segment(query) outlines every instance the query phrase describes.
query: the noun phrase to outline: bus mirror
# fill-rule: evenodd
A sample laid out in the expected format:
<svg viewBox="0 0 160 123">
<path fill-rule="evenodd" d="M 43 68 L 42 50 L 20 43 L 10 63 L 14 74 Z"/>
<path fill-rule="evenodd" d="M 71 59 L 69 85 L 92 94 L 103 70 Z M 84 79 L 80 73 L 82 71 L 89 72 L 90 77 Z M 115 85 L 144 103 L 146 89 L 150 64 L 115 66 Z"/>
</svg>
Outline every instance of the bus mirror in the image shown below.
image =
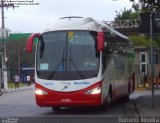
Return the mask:
<svg viewBox="0 0 160 123">
<path fill-rule="evenodd" d="M 34 39 L 39 37 L 39 33 L 35 33 L 35 34 L 30 35 L 28 39 L 27 38 L 26 51 L 28 52 L 32 52 L 33 43 Z"/>
<path fill-rule="evenodd" d="M 97 41 L 97 51 L 102 51 L 104 48 L 104 32 L 98 32 Z"/>
</svg>

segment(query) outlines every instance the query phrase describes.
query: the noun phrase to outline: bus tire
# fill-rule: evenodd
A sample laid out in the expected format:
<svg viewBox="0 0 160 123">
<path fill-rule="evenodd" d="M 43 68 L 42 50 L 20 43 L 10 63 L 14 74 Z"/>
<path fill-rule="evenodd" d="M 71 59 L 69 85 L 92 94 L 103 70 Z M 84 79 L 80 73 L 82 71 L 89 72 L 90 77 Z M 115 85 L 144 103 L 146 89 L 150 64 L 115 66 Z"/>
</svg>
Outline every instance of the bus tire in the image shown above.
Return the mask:
<svg viewBox="0 0 160 123">
<path fill-rule="evenodd" d="M 128 93 L 130 96 L 131 90 L 131 86 L 129 81 L 128 86 Z"/>
<path fill-rule="evenodd" d="M 60 111 L 60 107 L 52 107 L 52 110 L 55 111 Z"/>
<path fill-rule="evenodd" d="M 107 98 L 107 102 L 108 108 L 111 104 L 112 96 L 112 86 L 110 85 Z"/>
<path fill-rule="evenodd" d="M 122 98 L 123 102 L 128 102 L 129 100 L 129 95 L 130 94 L 126 95 Z"/>
<path fill-rule="evenodd" d="M 129 101 L 129 97 L 131 92 L 130 88 L 131 86 L 130 85 L 130 81 L 128 85 L 128 90 L 126 95 L 122 97 L 122 99 L 124 102 L 128 102 Z"/>
<path fill-rule="evenodd" d="M 110 86 L 107 97 L 106 99 L 107 99 L 105 103 L 99 106 L 99 109 L 103 111 L 107 109 L 109 109 L 111 103 L 112 95 L 112 90 L 111 86 Z"/>
<path fill-rule="evenodd" d="M 101 111 L 104 111 L 108 109 L 109 108 L 109 104 L 107 103 L 105 103 L 101 105 L 98 107 Z"/>
<path fill-rule="evenodd" d="M 0 97 L 2 95 L 2 91 L 0 89 Z"/>
<path fill-rule="evenodd" d="M 111 101 L 112 97 L 110 93 L 108 93 L 107 100 L 107 104 L 110 105 L 111 103 Z"/>
</svg>

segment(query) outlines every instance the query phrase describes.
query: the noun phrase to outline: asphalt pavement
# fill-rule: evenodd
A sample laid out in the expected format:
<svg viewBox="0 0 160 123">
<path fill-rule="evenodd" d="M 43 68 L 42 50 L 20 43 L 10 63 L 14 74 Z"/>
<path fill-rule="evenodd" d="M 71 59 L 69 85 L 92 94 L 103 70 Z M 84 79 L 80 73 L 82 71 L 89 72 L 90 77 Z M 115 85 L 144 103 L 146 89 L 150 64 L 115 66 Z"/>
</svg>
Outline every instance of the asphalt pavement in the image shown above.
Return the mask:
<svg viewBox="0 0 160 123">
<path fill-rule="evenodd" d="M 160 89 L 155 89 L 154 91 L 154 95 L 152 98 L 152 91 L 150 90 L 140 90 L 134 91 L 134 93 L 130 95 L 130 100 L 133 100 L 136 108 L 136 111 L 138 115 L 137 118 L 138 116 L 138 121 L 141 122 L 147 123 L 145 122 L 152 123 L 160 123 Z M 8 89 L 7 91 L 3 91 L 3 93 L 8 93 L 22 91 L 33 90 L 34 88 L 34 84 L 33 84 L 29 86 L 26 86 L 18 88 L 14 89 L 16 88 Z M 137 120 L 131 119 L 129 119 L 133 121 L 134 122 L 132 123 L 137 122 Z M 153 100 L 154 98 L 154 102 Z"/>
</svg>

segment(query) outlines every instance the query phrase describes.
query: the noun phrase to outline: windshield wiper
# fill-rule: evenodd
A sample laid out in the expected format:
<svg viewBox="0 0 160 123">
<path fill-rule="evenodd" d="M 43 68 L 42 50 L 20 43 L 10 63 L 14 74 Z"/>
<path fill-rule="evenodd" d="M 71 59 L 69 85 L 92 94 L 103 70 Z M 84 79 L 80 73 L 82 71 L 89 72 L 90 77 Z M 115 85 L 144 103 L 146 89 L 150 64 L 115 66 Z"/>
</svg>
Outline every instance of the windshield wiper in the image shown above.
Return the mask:
<svg viewBox="0 0 160 123">
<path fill-rule="evenodd" d="M 42 58 L 43 56 L 44 51 L 45 47 L 45 43 L 42 36 L 40 36 L 39 40 L 41 44 L 40 47 L 40 52 L 39 57 Z"/>
<path fill-rule="evenodd" d="M 71 61 L 74 67 L 75 67 L 79 74 L 81 78 L 85 79 L 85 77 L 77 66 L 72 58 L 70 56 L 69 61 Z"/>
<path fill-rule="evenodd" d="M 72 56 L 71 52 L 72 54 L 71 49 L 70 47 L 69 53 L 70 51 L 69 62 L 70 60 L 69 64 L 71 62 L 78 72 L 81 78 L 85 79 L 85 77 L 77 66 L 71 56 Z"/>
<path fill-rule="evenodd" d="M 54 71 L 49 75 L 47 79 L 49 79 L 49 80 L 53 78 L 55 74 L 58 70 L 61 64 L 64 65 L 65 57 L 64 55 L 65 51 L 65 47 L 64 46 L 63 51 L 62 57 L 60 61 L 55 68 L 55 71 Z"/>
</svg>

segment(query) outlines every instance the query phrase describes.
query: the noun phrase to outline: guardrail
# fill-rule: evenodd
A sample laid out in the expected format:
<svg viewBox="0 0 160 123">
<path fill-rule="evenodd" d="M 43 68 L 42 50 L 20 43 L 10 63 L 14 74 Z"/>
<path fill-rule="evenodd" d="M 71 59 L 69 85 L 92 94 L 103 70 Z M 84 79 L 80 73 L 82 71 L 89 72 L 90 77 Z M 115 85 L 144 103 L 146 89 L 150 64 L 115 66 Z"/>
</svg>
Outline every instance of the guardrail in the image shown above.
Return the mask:
<svg viewBox="0 0 160 123">
<path fill-rule="evenodd" d="M 140 20 L 138 19 L 134 19 L 130 20 L 123 20 L 109 21 L 104 21 L 105 23 L 113 28 L 135 28 L 139 27 Z"/>
</svg>

